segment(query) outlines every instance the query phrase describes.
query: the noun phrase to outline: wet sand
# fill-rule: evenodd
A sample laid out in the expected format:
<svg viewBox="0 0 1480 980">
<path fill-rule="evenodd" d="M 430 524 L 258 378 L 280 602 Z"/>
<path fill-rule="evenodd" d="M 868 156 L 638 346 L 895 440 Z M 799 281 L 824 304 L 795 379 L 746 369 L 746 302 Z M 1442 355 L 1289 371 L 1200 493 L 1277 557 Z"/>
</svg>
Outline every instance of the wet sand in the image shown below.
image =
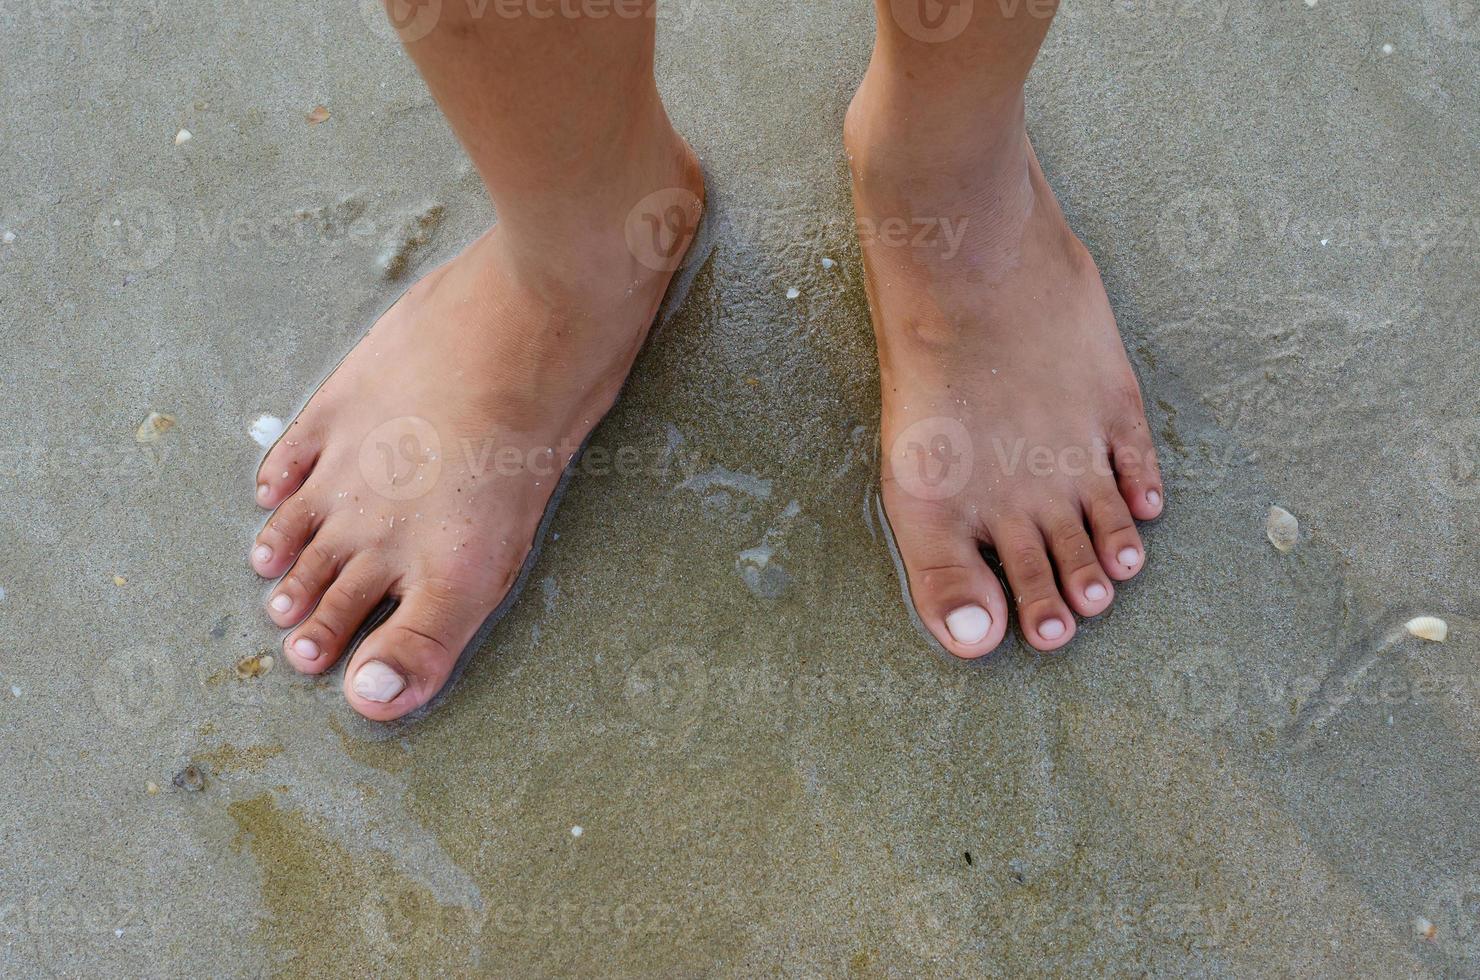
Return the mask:
<svg viewBox="0 0 1480 980">
<path fill-rule="evenodd" d="M 1480 448 L 1480 224 L 1474 156 L 1480 137 L 1480 17 L 1460 3 L 1079 4 L 1060 17 L 1030 87 L 1029 123 L 1049 179 L 1104 272 L 1158 438 L 1171 507 L 1146 536 L 1149 567 L 1061 656 L 1038 656 L 1014 636 L 985 664 L 947 662 L 911 626 L 874 512 L 877 379 L 838 131 L 872 35 L 868 4 L 835 2 L 770 11 L 728 0 L 672 3 L 660 22 L 660 86 L 710 174 L 715 242 L 683 306 L 662 324 L 593 445 L 628 460 L 574 480 L 525 594 L 434 714 L 413 724 L 374 727 L 343 706 L 337 672 L 317 683 L 284 668 L 239 678 L 237 661 L 278 645 L 245 553 L 261 517 L 251 501 L 258 416 L 286 416 L 405 285 L 477 234 L 493 217 L 477 181 L 405 58 L 366 7 L 14 4 L 0 9 L 6 153 L 0 155 L 0 323 L 4 332 L 0 691 L 10 783 L 0 814 L 0 971 L 8 975 L 708 975 L 1127 974 L 1462 976 L 1480 971 L 1480 818 L 1477 814 Z M 1282 554 L 1264 536 L 1271 504 L 1299 517 L 1301 541 Z M 1419 613 L 1449 622 L 1446 644 L 1408 637 L 1401 624 Z M 177 419 L 155 442 L 137 443 L 134 430 L 153 411 Z M 191 761 L 206 775 L 198 793 L 170 782 Z"/>
</svg>

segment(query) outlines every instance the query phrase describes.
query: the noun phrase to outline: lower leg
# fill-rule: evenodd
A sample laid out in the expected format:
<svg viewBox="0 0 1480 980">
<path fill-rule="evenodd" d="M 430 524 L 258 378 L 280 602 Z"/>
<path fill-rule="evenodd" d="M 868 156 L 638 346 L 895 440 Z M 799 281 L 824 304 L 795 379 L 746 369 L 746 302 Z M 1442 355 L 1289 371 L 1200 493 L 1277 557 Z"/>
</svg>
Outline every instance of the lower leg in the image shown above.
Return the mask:
<svg viewBox="0 0 1480 980">
<path fill-rule="evenodd" d="M 1051 21 L 1053 4 L 981 5 L 949 31 L 924 31 L 907 3 L 878 0 L 879 33 L 870 66 L 849 111 L 845 129 L 881 367 L 884 500 L 921 620 L 950 652 L 967 658 L 990 652 L 1006 633 L 1007 603 L 1000 585 L 979 554 L 982 544 L 996 548 L 1010 583 L 1024 636 L 1038 650 L 1056 649 L 1073 637 L 1075 615 L 1097 615 L 1111 604 L 1114 582 L 1134 577 L 1145 557 L 1134 520 L 1155 517 L 1161 510 L 1161 486 L 1138 389 L 1093 260 L 1066 223 L 1038 165 L 1024 126 L 1023 84 Z"/>
<path fill-rule="evenodd" d="M 648 0 L 639 12 L 629 5 L 621 17 L 501 17 L 493 4 L 476 13 L 472 4 L 445 3 L 434 29 L 405 46 L 478 171 L 496 205 L 501 231 L 542 269 L 592 249 L 591 232 L 620 233 L 631 208 L 647 194 L 670 187 L 687 187 L 692 181 L 688 148 L 673 130 L 659 96 L 653 74 L 656 0 Z"/>
<path fill-rule="evenodd" d="M 678 261 L 697 223 L 703 188 L 697 162 L 664 113 L 652 78 L 653 18 L 553 18 L 474 16 L 466 5 L 447 4 L 432 31 L 406 45 L 486 183 L 499 222 L 456 257 L 411 287 L 332 374 L 269 453 L 258 474 L 257 502 L 274 511 L 253 548 L 253 568 L 277 582 L 268 603 L 269 618 L 285 629 L 284 656 L 298 670 L 320 674 L 345 654 L 350 638 L 384 598 L 398 606 L 360 645 L 345 673 L 345 697 L 358 712 L 379 721 L 399 717 L 427 702 L 442 688 L 465 645 L 514 583 L 565 465 L 616 398 Z M 654 216 L 676 237 L 658 258 L 633 243 L 632 225 Z"/>
</svg>

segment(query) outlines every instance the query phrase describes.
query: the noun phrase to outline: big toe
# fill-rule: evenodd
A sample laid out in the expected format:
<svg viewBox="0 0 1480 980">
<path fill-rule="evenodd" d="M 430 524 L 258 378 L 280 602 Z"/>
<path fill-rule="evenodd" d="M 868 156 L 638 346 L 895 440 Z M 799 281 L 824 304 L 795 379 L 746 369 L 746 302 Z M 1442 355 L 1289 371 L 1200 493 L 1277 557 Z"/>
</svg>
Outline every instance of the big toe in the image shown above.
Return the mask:
<svg viewBox="0 0 1480 980">
<path fill-rule="evenodd" d="M 404 595 L 395 611 L 360 644 L 345 673 L 344 691 L 347 701 L 359 714 L 376 721 L 392 721 L 426 704 L 444 688 L 464 649 L 497 602 L 471 597 L 470 590 L 424 587 Z"/>
<path fill-rule="evenodd" d="M 949 653 L 963 659 L 976 659 L 989 653 L 999 645 L 1006 631 L 1007 606 L 1002 587 L 982 556 L 976 536 L 962 524 L 949 531 L 924 520 L 912 520 L 911 508 L 905 508 L 890 523 L 906 574 L 908 595 L 922 624 Z"/>
</svg>

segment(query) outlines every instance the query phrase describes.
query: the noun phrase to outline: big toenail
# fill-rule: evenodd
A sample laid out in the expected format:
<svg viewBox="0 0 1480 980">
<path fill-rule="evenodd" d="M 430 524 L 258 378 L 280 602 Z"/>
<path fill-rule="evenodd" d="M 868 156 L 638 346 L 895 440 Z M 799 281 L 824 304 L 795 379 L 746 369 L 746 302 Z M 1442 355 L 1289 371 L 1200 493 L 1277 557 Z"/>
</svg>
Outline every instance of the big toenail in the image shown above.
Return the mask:
<svg viewBox="0 0 1480 980">
<path fill-rule="evenodd" d="M 1162 496 L 1160 492 L 1156 490 L 1149 490 L 1146 494 L 1146 499 L 1149 504 L 1154 507 L 1160 506 L 1162 500 Z"/>
<path fill-rule="evenodd" d="M 1118 559 L 1122 565 L 1128 568 L 1135 568 L 1140 562 L 1140 554 L 1138 550 L 1132 547 L 1122 548 L 1118 555 Z"/>
<path fill-rule="evenodd" d="M 1058 619 L 1047 619 L 1040 623 L 1038 630 L 1041 637 L 1048 640 L 1053 640 L 1058 638 L 1064 634 L 1065 630 L 1064 623 Z"/>
<path fill-rule="evenodd" d="M 270 605 L 272 609 L 278 612 L 286 612 L 292 607 L 292 600 L 287 594 L 279 594 L 272 598 Z"/>
<path fill-rule="evenodd" d="M 295 653 L 304 660 L 312 661 L 317 659 L 320 655 L 321 651 L 317 643 L 308 638 L 305 637 L 295 640 L 292 646 Z"/>
<path fill-rule="evenodd" d="M 990 630 L 991 618 L 985 609 L 976 604 L 959 608 L 947 615 L 945 621 L 949 633 L 956 642 L 965 645 L 970 645 L 980 642 Z"/>
<path fill-rule="evenodd" d="M 253 560 L 259 564 L 265 564 L 270 561 L 272 554 L 271 549 L 265 545 L 261 545 L 256 548 L 253 553 Z"/>
<path fill-rule="evenodd" d="M 1107 594 L 1107 590 L 1101 583 L 1095 582 L 1087 586 L 1085 590 L 1085 598 L 1091 601 L 1098 601 L 1104 598 Z"/>
<path fill-rule="evenodd" d="M 256 492 L 257 499 L 260 501 L 264 501 L 270 496 L 270 486 L 264 483 L 258 485 Z"/>
<path fill-rule="evenodd" d="M 357 672 L 353 684 L 355 693 L 368 700 L 378 702 L 387 702 L 395 698 L 405 687 L 405 681 L 397 672 L 380 661 L 370 660 L 363 664 Z"/>
</svg>

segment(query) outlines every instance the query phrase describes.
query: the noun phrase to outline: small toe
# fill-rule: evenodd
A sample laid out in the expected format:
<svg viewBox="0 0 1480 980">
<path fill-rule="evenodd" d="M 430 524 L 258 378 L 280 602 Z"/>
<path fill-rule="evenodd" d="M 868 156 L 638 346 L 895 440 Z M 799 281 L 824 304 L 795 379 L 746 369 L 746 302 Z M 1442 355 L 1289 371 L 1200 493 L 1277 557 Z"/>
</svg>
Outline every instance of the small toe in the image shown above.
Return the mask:
<svg viewBox="0 0 1480 980">
<path fill-rule="evenodd" d="M 344 653 L 355 634 L 385 597 L 391 584 L 390 577 L 380 562 L 368 555 L 356 555 L 347 562 L 304 622 L 284 639 L 283 650 L 289 662 L 302 673 L 321 673 L 334 665 Z"/>
<path fill-rule="evenodd" d="M 321 509 L 308 495 L 300 494 L 283 503 L 269 518 L 257 537 L 250 551 L 250 564 L 258 575 L 267 578 L 278 578 L 290 567 L 325 519 Z"/>
<path fill-rule="evenodd" d="M 360 644 L 345 673 L 344 695 L 353 709 L 370 720 L 387 721 L 398 718 L 429 702 L 444 687 L 463 650 L 500 599 L 501 594 L 485 600 L 486 591 L 440 582 L 419 585 L 402 596 L 395 611 Z"/>
<path fill-rule="evenodd" d="M 1144 564 L 1145 551 L 1133 518 L 1120 493 L 1107 479 L 1104 483 L 1089 490 L 1082 501 L 1088 517 L 1096 552 L 1103 570 L 1114 581 L 1124 581 L 1134 577 Z"/>
<path fill-rule="evenodd" d="M 259 468 L 256 479 L 255 498 L 257 504 L 265 509 L 276 508 L 300 488 L 314 468 L 320 453 L 318 439 L 300 419 L 296 419 L 270 449 Z"/>
<path fill-rule="evenodd" d="M 1097 552 L 1087 532 L 1082 512 L 1065 510 L 1040 522 L 1057 574 L 1061 596 L 1076 613 L 1086 617 L 1098 615 L 1108 607 L 1113 599 L 1113 584 L 1102 568 Z"/>
<path fill-rule="evenodd" d="M 911 508 L 905 507 L 890 522 L 905 570 L 910 601 L 924 626 L 949 653 L 963 659 L 975 659 L 990 653 L 1003 640 L 1008 622 L 1007 603 L 1000 582 L 985 561 L 974 533 L 964 525 L 933 526 L 925 521 L 911 522 Z"/>
<path fill-rule="evenodd" d="M 1037 526 L 1024 522 L 993 528 L 993 541 L 1012 590 L 1022 631 L 1029 644 L 1041 652 L 1049 652 L 1067 644 L 1075 632 L 1074 616 L 1059 592 L 1042 533 Z"/>
<path fill-rule="evenodd" d="M 1118 428 L 1112 444 L 1112 462 L 1119 491 L 1130 513 L 1138 520 L 1152 520 L 1160 515 L 1164 507 L 1165 493 L 1154 446 L 1144 417 L 1138 424 L 1129 423 Z"/>
<path fill-rule="evenodd" d="M 287 628 L 301 621 L 315 605 L 349 557 L 348 549 L 335 543 L 331 534 L 326 530 L 315 535 L 301 551 L 293 564 L 271 591 L 266 602 L 269 617 L 280 627 Z"/>
</svg>

